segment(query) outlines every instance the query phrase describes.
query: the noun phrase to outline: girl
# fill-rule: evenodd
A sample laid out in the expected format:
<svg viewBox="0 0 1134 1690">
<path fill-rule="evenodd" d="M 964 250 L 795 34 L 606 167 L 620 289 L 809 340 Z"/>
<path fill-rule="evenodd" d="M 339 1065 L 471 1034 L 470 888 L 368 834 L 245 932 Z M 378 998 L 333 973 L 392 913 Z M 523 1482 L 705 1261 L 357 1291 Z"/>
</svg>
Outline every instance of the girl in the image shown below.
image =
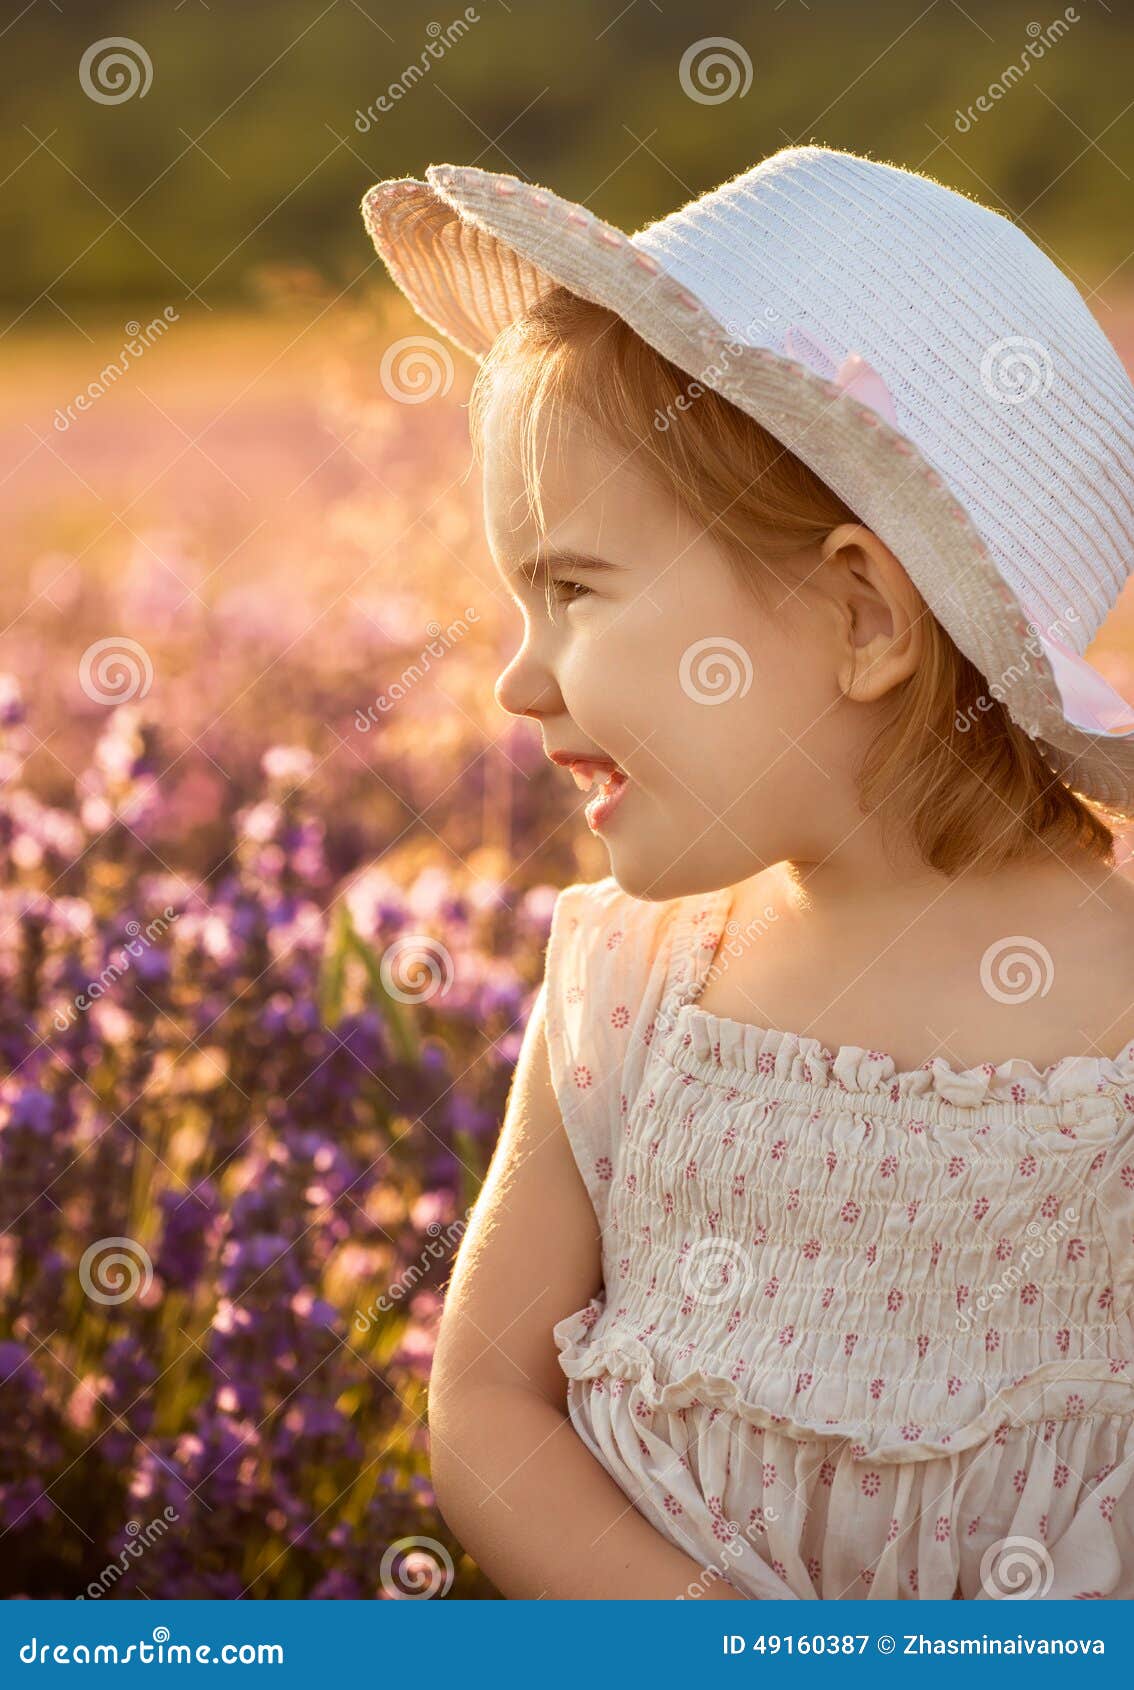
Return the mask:
<svg viewBox="0 0 1134 1690">
<path fill-rule="evenodd" d="M 629 239 L 579 206 L 509 176 L 447 166 L 371 189 L 363 208 L 377 250 L 423 317 L 481 361 L 470 407 L 492 556 L 523 617 L 523 641 L 496 685 L 501 706 L 538 722 L 547 754 L 593 792 L 585 816 L 610 853 L 609 876 L 562 890 L 499 1144 L 450 1285 L 431 1389 L 432 1460 L 440 1507 L 507 1597 L 834 1598 L 1134 1597 L 1134 890 L 1116 871 L 1112 827 L 1134 814 L 1134 713 L 1082 656 L 1126 580 L 1134 535 L 1134 388 L 1075 287 L 1014 224 L 925 176 L 828 148 L 789 147 Z"/>
</svg>

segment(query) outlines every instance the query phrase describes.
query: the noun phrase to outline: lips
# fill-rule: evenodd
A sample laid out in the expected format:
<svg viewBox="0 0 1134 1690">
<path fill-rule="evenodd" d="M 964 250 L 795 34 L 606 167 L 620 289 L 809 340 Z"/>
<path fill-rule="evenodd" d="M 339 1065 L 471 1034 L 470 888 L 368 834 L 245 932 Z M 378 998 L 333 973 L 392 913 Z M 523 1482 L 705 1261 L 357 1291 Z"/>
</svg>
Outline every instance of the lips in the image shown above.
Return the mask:
<svg viewBox="0 0 1134 1690">
<path fill-rule="evenodd" d="M 551 760 L 569 769 L 579 790 L 588 791 L 598 782 L 607 787 L 616 776 L 623 782 L 629 778 L 613 760 L 606 757 L 566 752 L 547 753 Z"/>
</svg>

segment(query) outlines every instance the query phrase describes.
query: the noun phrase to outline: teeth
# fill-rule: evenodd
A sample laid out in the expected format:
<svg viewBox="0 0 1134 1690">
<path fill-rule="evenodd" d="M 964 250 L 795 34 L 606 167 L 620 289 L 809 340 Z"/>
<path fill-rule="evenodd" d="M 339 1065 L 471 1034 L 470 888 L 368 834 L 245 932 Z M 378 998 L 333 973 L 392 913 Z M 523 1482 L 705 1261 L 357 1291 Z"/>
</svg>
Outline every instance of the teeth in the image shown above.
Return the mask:
<svg viewBox="0 0 1134 1690">
<path fill-rule="evenodd" d="M 597 780 L 601 780 L 604 790 L 620 771 L 608 769 L 605 765 L 590 763 L 581 760 L 571 766 L 571 774 L 579 790 L 587 791 L 591 789 Z"/>
</svg>

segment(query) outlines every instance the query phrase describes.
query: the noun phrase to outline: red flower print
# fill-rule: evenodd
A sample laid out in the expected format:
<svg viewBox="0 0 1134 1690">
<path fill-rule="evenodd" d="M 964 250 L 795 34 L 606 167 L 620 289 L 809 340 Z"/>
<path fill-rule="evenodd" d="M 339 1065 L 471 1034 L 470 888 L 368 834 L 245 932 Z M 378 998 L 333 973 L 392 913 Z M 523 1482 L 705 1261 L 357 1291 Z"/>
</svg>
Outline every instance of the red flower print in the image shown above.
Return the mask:
<svg viewBox="0 0 1134 1690">
<path fill-rule="evenodd" d="M 995 1256 L 998 1261 L 1006 1261 L 1010 1259 L 1013 1253 L 1013 1247 L 1009 1239 L 1005 1236 L 1001 1236 L 997 1243 L 995 1250 Z"/>
<path fill-rule="evenodd" d="M 1077 1416 L 1083 1414 L 1085 1407 L 1085 1401 L 1079 1393 L 1070 1393 L 1066 1400 L 1066 1415 L 1071 1416 Z"/>
<path fill-rule="evenodd" d="M 915 1219 L 920 1207 L 920 1199 L 912 1199 L 907 1205 L 906 1210 L 907 1220 L 911 1225 Z"/>
<path fill-rule="evenodd" d="M 994 1352 L 1000 1348 L 1001 1338 L 998 1329 L 988 1329 L 985 1333 L 984 1338 L 985 1350 L 989 1353 Z"/>
<path fill-rule="evenodd" d="M 1098 1299 L 1098 1306 L 1102 1309 L 1109 1309 L 1113 1304 L 1113 1288 L 1107 1285 L 1100 1293 Z"/>
<path fill-rule="evenodd" d="M 778 1277 L 773 1276 L 766 1284 L 764 1288 L 764 1297 L 771 1298 L 775 1296 L 779 1289 L 779 1281 Z"/>
<path fill-rule="evenodd" d="M 624 1004 L 618 1004 L 612 1009 L 610 1019 L 612 1027 L 619 1031 L 629 1025 L 630 1015 L 628 1007 Z"/>
<path fill-rule="evenodd" d="M 891 1517 L 887 1533 L 887 1543 L 892 1542 L 896 1540 L 899 1534 L 900 1528 L 897 1517 Z"/>
<path fill-rule="evenodd" d="M 844 1343 L 844 1353 L 848 1358 L 852 1355 L 858 1340 L 858 1333 L 845 1334 Z"/>
<path fill-rule="evenodd" d="M 834 1172 L 838 1165 L 838 1155 L 833 1151 L 828 1151 L 826 1157 L 826 1165 L 829 1172 Z"/>
<path fill-rule="evenodd" d="M 860 1576 L 864 1584 L 869 1588 L 872 1584 L 874 1576 L 873 1570 L 868 1568 L 862 1568 L 860 1571 Z"/>
<path fill-rule="evenodd" d="M 1013 1485 L 1018 1495 L 1022 1493 L 1025 1487 L 1027 1475 L 1025 1469 L 1021 1468 L 1016 1470 L 1013 1476 Z"/>
<path fill-rule="evenodd" d="M 871 1397 L 876 1401 L 881 1398 L 885 1384 L 884 1378 L 878 1377 L 872 1380 L 869 1387 Z"/>
<path fill-rule="evenodd" d="M 777 1559 L 772 1562 L 773 1571 L 782 1579 L 786 1582 L 787 1577 L 786 1568 L 782 1562 Z"/>
<path fill-rule="evenodd" d="M 1086 1254 L 1086 1247 L 1082 1238 L 1076 1237 L 1068 1240 L 1067 1251 L 1067 1260 L 1072 1261 L 1080 1261 Z"/>
<path fill-rule="evenodd" d="M 1120 1178 L 1122 1185 L 1128 1189 L 1134 1189 L 1134 1164 L 1124 1164 L 1120 1171 Z M 1128 1105 L 1128 1107 L 1134 1108 L 1134 1099 Z"/>
<path fill-rule="evenodd" d="M 774 1161 L 782 1160 L 784 1154 L 787 1148 L 787 1140 L 783 1138 L 779 1138 L 773 1145 L 771 1151 L 771 1159 Z"/>
<path fill-rule="evenodd" d="M 787 1325 L 780 1329 L 778 1336 L 778 1340 L 781 1346 L 785 1346 L 791 1343 L 794 1338 L 795 1329 L 793 1325 Z"/>
<path fill-rule="evenodd" d="M 978 1197 L 973 1204 L 972 1212 L 974 1220 L 979 1221 L 985 1217 L 990 1206 L 988 1197 Z"/>
<path fill-rule="evenodd" d="M 737 1127 L 735 1123 L 730 1123 L 722 1135 L 722 1144 L 724 1148 L 728 1149 L 732 1148 L 735 1143 L 737 1135 Z"/>
<path fill-rule="evenodd" d="M 759 1246 L 763 1245 L 767 1240 L 768 1234 L 766 1225 L 758 1224 L 755 1230 L 753 1241 L 754 1245 Z"/>
<path fill-rule="evenodd" d="M 901 1308 L 904 1301 L 904 1297 L 902 1292 L 896 1288 L 891 1288 L 887 1297 L 887 1308 L 889 1312 L 898 1312 Z"/>
<path fill-rule="evenodd" d="M 683 1513 L 683 1509 L 679 1502 L 670 1493 L 666 1493 L 663 1497 L 663 1505 L 668 1513 L 672 1516 L 676 1516 Z"/>
<path fill-rule="evenodd" d="M 612 951 L 616 949 L 621 943 L 624 937 L 623 929 L 615 929 L 607 935 L 606 942 L 607 948 Z"/>
<path fill-rule="evenodd" d="M 774 1485 L 776 1478 L 776 1468 L 774 1463 L 762 1462 L 762 1486 L 766 1489 Z"/>
<path fill-rule="evenodd" d="M 683 1298 L 680 1307 L 680 1312 L 682 1316 L 688 1316 L 692 1311 L 695 1305 L 693 1297 L 687 1292 Z"/>
<path fill-rule="evenodd" d="M 1039 1300 L 1039 1288 L 1035 1283 L 1030 1282 L 1021 1287 L 1020 1294 L 1021 1301 L 1028 1306 L 1032 1306 Z"/>
<path fill-rule="evenodd" d="M 865 1457 L 866 1453 L 866 1444 L 859 1442 L 851 1443 L 850 1450 L 853 1460 L 859 1460 Z"/>
<path fill-rule="evenodd" d="M 891 1153 L 881 1159 L 878 1169 L 880 1178 L 892 1178 L 896 1172 L 898 1165 L 898 1158 Z"/>
<path fill-rule="evenodd" d="M 1040 1207 L 1040 1211 L 1042 1218 L 1050 1220 L 1056 1218 L 1062 1203 L 1062 1197 L 1053 1194 L 1045 1198 Z"/>
<path fill-rule="evenodd" d="M 637 1176 L 635 1172 L 631 1172 L 626 1175 L 625 1182 L 625 1187 L 627 1191 L 633 1194 L 637 1191 Z"/>
<path fill-rule="evenodd" d="M 917 1341 L 917 1351 L 919 1359 L 924 1360 L 927 1354 L 929 1346 L 929 1339 L 928 1335 L 923 1334 L 918 1336 Z"/>
<path fill-rule="evenodd" d="M 1007 1421 L 1002 1421 L 996 1427 L 993 1435 L 994 1441 L 998 1446 L 1003 1447 L 1007 1440 L 1009 1426 Z"/>
<path fill-rule="evenodd" d="M 1094 1173 L 1099 1171 L 1103 1165 L 1106 1159 L 1106 1151 L 1099 1151 L 1090 1164 L 1089 1172 Z"/>
<path fill-rule="evenodd" d="M 589 1089 L 593 1083 L 591 1071 L 585 1064 L 577 1064 L 574 1069 L 574 1080 L 577 1087 L 582 1090 Z"/>
<path fill-rule="evenodd" d="M 1022 1177 L 1031 1177 L 1035 1175 L 1038 1165 L 1036 1157 L 1031 1153 L 1027 1153 L 1020 1161 L 1018 1165 L 1018 1171 Z"/>
<path fill-rule="evenodd" d="M 594 1166 L 595 1173 L 600 1180 L 609 1181 L 613 1176 L 613 1166 L 610 1158 L 604 1155 L 596 1159 Z"/>
<path fill-rule="evenodd" d="M 652 1417 L 652 1410 L 649 1405 L 640 1400 L 635 1403 L 634 1411 L 635 1417 L 643 1421 L 648 1420 Z"/>
<path fill-rule="evenodd" d="M 865 1258 L 868 1264 L 872 1266 L 875 1264 L 877 1253 L 877 1245 L 871 1244 L 865 1251 Z"/>
<path fill-rule="evenodd" d="M 739 1308 L 733 1310 L 729 1317 L 726 1327 L 726 1334 L 731 1335 L 737 1328 L 741 1319 L 741 1312 Z"/>
<path fill-rule="evenodd" d="M 950 1397 L 955 1396 L 962 1389 L 963 1381 L 959 1376 L 949 1376 L 947 1383 L 947 1392 Z"/>
<path fill-rule="evenodd" d="M 743 1197 L 745 1190 L 745 1176 L 744 1172 L 738 1172 L 733 1175 L 732 1190 L 733 1197 Z"/>
<path fill-rule="evenodd" d="M 821 1307 L 825 1310 L 829 1307 L 833 1299 L 834 1293 L 834 1286 L 825 1287 L 821 1299 Z"/>
<path fill-rule="evenodd" d="M 931 1268 L 935 1268 L 939 1260 L 942 1248 L 940 1241 L 934 1240 L 931 1247 L 930 1264 Z"/>
<path fill-rule="evenodd" d="M 966 1166 L 966 1162 L 963 1157 L 955 1155 L 949 1159 L 947 1166 L 947 1172 L 950 1178 L 958 1178 L 965 1170 Z"/>
<path fill-rule="evenodd" d="M 663 1208 L 664 1214 L 668 1216 L 674 1214 L 675 1202 L 673 1194 L 667 1191 L 663 1195 Z"/>
<path fill-rule="evenodd" d="M 1098 1504 L 1100 1513 L 1105 1520 L 1109 1521 L 1113 1520 L 1114 1512 L 1116 1504 L 1116 1496 L 1108 1494 L 1100 1499 Z"/>
<path fill-rule="evenodd" d="M 1062 1354 L 1066 1356 L 1069 1350 L 1069 1329 L 1060 1329 L 1056 1334 L 1056 1343 Z"/>
<path fill-rule="evenodd" d="M 805 1260 L 811 1262 L 817 1260 L 821 1252 L 820 1241 L 816 1238 L 811 1238 L 805 1242 L 802 1248 L 802 1254 Z"/>
<path fill-rule="evenodd" d="M 968 1536 L 974 1536 L 979 1527 L 981 1516 L 977 1515 L 971 1519 L 967 1531 Z"/>
<path fill-rule="evenodd" d="M 1058 1462 L 1054 1470 L 1052 1482 L 1056 1488 L 1062 1489 L 1066 1484 L 1070 1476 L 1070 1470 L 1066 1463 Z"/>
<path fill-rule="evenodd" d="M 875 1471 L 863 1475 L 861 1482 L 861 1488 L 865 1496 L 872 1497 L 877 1495 L 881 1488 L 880 1477 Z"/>
<path fill-rule="evenodd" d="M 1039 1534 L 1041 1541 L 1046 1539 L 1048 1528 L 1049 1516 L 1045 1513 L 1040 1516 L 1038 1526 Z"/>
<path fill-rule="evenodd" d="M 697 1179 L 697 1163 L 695 1159 L 691 1159 L 687 1164 L 684 1170 L 684 1175 L 686 1179 Z"/>
<path fill-rule="evenodd" d="M 909 1423 L 901 1427 L 901 1435 L 906 1441 L 915 1442 L 921 1438 L 922 1434 L 922 1427 L 915 1423 Z"/>
<path fill-rule="evenodd" d="M 630 1268 L 630 1257 L 622 1257 L 619 1262 L 620 1276 L 624 1278 L 628 1275 Z"/>
<path fill-rule="evenodd" d="M 862 1210 L 859 1204 L 853 1200 L 848 1199 L 840 1211 L 840 1217 L 845 1223 L 852 1224 L 860 1218 Z"/>
<path fill-rule="evenodd" d="M 813 1375 L 809 1372 L 804 1372 L 797 1375 L 794 1394 L 799 1394 L 801 1390 L 805 1389 L 811 1385 Z"/>
<path fill-rule="evenodd" d="M 908 1575 L 908 1580 L 911 1589 L 916 1595 L 918 1591 L 918 1573 L 916 1568 L 912 1568 Z"/>
<path fill-rule="evenodd" d="M 827 1487 L 832 1485 L 836 1470 L 834 1464 L 826 1459 L 821 1465 L 819 1472 L 819 1477 L 820 1483 Z"/>
<path fill-rule="evenodd" d="M 682 1129 L 690 1130 L 694 1123 L 696 1112 L 694 1107 L 690 1106 L 684 1113 L 681 1120 Z"/>
<path fill-rule="evenodd" d="M 949 1516 L 943 1515 L 938 1517 L 935 1523 L 934 1534 L 936 1542 L 946 1542 L 949 1537 L 949 1533 L 950 1523 Z"/>
<path fill-rule="evenodd" d="M 821 1565 L 817 1557 L 812 1556 L 808 1558 L 807 1566 L 808 1574 L 814 1586 L 817 1587 L 821 1581 Z"/>
<path fill-rule="evenodd" d="M 800 1187 L 792 1188 L 789 1192 L 786 1204 L 786 1211 L 791 1212 L 799 1208 L 800 1196 Z"/>
</svg>

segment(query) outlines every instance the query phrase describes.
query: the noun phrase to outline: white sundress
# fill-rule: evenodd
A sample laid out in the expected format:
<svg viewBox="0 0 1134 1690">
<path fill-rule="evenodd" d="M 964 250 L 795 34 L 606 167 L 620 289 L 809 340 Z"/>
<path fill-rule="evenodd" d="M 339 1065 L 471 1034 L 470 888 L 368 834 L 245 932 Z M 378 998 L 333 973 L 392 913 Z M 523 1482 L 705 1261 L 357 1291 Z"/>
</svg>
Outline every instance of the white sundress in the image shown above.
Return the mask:
<svg viewBox="0 0 1134 1690">
<path fill-rule="evenodd" d="M 550 1065 L 564 1124 L 602 1230 L 603 1289 L 553 1328 L 574 1429 L 635 1506 L 672 1543 L 755 1599 L 1134 1598 L 1134 1332 L 1134 1040 L 1116 1058 L 1066 1057 L 1041 1072 L 1021 1059 L 956 1071 L 942 1057 L 902 1073 L 889 1055 L 717 1017 L 695 1003 L 726 929 L 731 890 L 652 903 L 629 896 L 612 877 L 563 889 L 554 905 L 543 986 Z"/>
</svg>

